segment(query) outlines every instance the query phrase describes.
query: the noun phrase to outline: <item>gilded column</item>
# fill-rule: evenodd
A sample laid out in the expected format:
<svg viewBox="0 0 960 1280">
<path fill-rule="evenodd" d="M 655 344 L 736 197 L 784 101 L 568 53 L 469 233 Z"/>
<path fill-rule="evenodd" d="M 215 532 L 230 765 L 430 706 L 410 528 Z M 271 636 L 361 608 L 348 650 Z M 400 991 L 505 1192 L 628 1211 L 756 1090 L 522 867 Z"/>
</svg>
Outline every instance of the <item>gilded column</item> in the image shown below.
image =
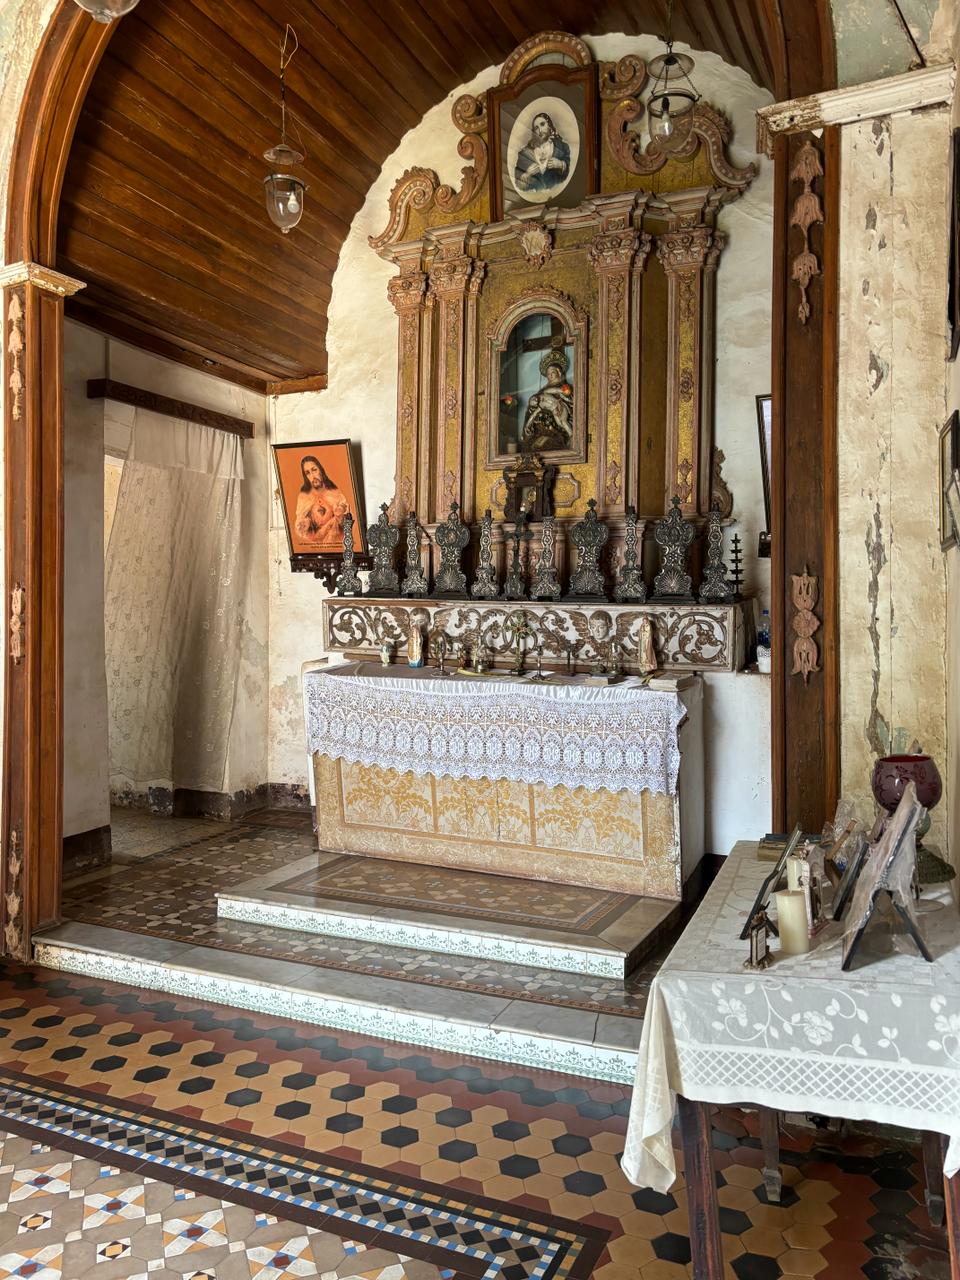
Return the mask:
<svg viewBox="0 0 960 1280">
<path fill-rule="evenodd" d="M 62 777 L 63 651 L 63 299 L 84 287 L 80 282 L 29 261 L 0 268 L 4 355 L 5 482 L 7 494 L 18 493 L 26 518 L 14 520 L 8 507 L 5 529 L 5 622 L 3 806 L 0 911 L 0 953 L 29 960 L 33 929 L 56 921 L 59 916 L 62 854 L 62 796 L 58 780 Z"/>
<path fill-rule="evenodd" d="M 421 349 L 423 334 L 424 303 L 427 283 L 426 273 L 419 269 L 419 262 L 400 262 L 400 275 L 388 281 L 388 295 L 398 317 L 399 327 L 398 350 L 397 434 L 395 489 L 390 518 L 396 522 L 404 520 L 408 512 L 418 508 L 418 469 L 421 450 L 420 428 Z"/>
<path fill-rule="evenodd" d="M 649 234 L 636 232 L 624 219 L 619 227 L 601 230 L 591 243 L 590 258 L 598 274 L 599 294 L 598 393 L 598 450 L 597 485 L 603 514 L 623 513 L 627 499 L 626 493 L 636 461 L 629 456 L 629 440 L 636 426 L 629 421 L 629 389 L 637 356 L 631 350 L 631 312 L 635 296 L 630 284 L 633 271 L 642 273 L 652 242 Z"/>
<path fill-rule="evenodd" d="M 475 314 L 475 294 L 470 291 L 471 281 L 481 279 L 484 264 L 460 252 L 436 259 L 429 273 L 429 288 L 438 308 L 436 357 L 434 363 L 437 374 L 436 393 L 436 467 L 433 479 L 433 510 L 430 517 L 433 521 L 445 519 L 452 501 L 462 502 L 463 445 L 466 397 L 465 375 L 469 304 L 471 297 Z"/>
<path fill-rule="evenodd" d="M 665 506 L 675 493 L 681 500 L 681 511 L 688 516 L 705 516 L 709 508 L 713 415 L 714 295 L 713 282 L 719 256 L 726 238 L 709 226 L 702 224 L 673 230 L 657 237 L 657 254 L 668 280 L 667 438 L 665 488 Z"/>
</svg>

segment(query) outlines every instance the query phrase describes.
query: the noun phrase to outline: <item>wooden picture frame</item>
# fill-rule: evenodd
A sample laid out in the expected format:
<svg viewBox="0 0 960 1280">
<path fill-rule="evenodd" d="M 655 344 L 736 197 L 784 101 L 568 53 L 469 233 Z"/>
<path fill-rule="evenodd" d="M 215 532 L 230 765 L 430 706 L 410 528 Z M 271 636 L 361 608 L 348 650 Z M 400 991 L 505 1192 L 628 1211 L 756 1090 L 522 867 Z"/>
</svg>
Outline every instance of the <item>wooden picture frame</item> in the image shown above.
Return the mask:
<svg viewBox="0 0 960 1280">
<path fill-rule="evenodd" d="M 869 843 L 864 834 L 860 833 L 857 838 L 856 846 L 850 855 L 840 881 L 835 890 L 832 905 L 832 917 L 834 921 L 841 921 L 849 903 L 860 874 L 864 867 L 869 849 Z"/>
<path fill-rule="evenodd" d="M 795 851 L 803 838 L 799 823 L 794 829 L 772 869 L 762 883 L 739 936 L 742 941 L 748 938 L 753 919 L 758 912 L 766 911 L 771 893 L 774 891 L 785 871 L 787 860 Z M 777 932 L 776 928 L 771 923 L 771 927 Z"/>
<path fill-rule="evenodd" d="M 755 396 L 758 427 L 758 432 L 765 517 L 765 525 L 760 534 L 758 552 L 760 558 L 769 558 L 771 553 L 772 507 L 771 499 L 772 485 L 771 469 L 772 463 L 772 396 L 768 394 Z"/>
<path fill-rule="evenodd" d="M 946 551 L 957 545 L 960 538 L 960 411 L 954 409 L 941 430 L 939 436 L 939 526 L 941 551 Z"/>
<path fill-rule="evenodd" d="M 960 351 L 960 129 L 953 129 L 951 143 L 951 166 L 950 235 L 948 269 L 948 331 L 950 343 L 949 360 L 954 361 Z"/>
<path fill-rule="evenodd" d="M 358 483 L 352 444 L 348 439 L 273 445 L 273 449 L 280 504 L 283 512 L 292 570 L 311 567 L 319 557 L 328 562 L 343 558 L 343 517 L 348 511 L 353 517 L 353 550 L 359 556 L 367 555 L 366 532 L 362 495 Z"/>
<path fill-rule="evenodd" d="M 532 67 L 514 83 L 488 89 L 488 115 L 490 134 L 490 191 L 492 220 L 501 222 L 506 214 L 549 207 L 573 208 L 598 190 L 599 175 L 598 122 L 598 90 L 596 64 L 568 69 L 554 62 Z"/>
</svg>

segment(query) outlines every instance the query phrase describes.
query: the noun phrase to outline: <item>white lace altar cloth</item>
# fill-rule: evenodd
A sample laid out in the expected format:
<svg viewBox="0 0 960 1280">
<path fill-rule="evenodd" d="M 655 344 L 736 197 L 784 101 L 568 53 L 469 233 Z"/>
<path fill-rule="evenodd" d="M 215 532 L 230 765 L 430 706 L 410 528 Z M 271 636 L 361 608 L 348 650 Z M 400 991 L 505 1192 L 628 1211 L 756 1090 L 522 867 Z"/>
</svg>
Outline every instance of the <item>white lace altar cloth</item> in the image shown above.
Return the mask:
<svg viewBox="0 0 960 1280">
<path fill-rule="evenodd" d="M 743 968 L 750 945 L 738 936 L 771 863 L 757 861 L 755 843 L 741 842 L 734 849 L 700 907 L 652 983 L 642 1032 L 637 1073 L 622 1165 L 632 1183 L 666 1192 L 677 1176 L 670 1129 L 677 1095 L 712 1103 L 764 1105 L 782 1111 L 807 1112 L 938 1132 L 950 1137 L 945 1167 L 949 1177 L 960 1167 L 960 921 L 947 889 L 931 900 L 940 907 L 918 917 L 935 963 L 923 961 L 909 940 L 872 921 L 863 941 L 870 944 L 848 973 L 840 971 L 842 926 L 833 923 L 817 937 L 808 955 L 780 957 L 760 973 Z"/>
<path fill-rule="evenodd" d="M 563 684 L 536 684 L 447 676 L 429 668 L 395 667 L 388 676 L 374 663 L 352 663 L 321 671 L 309 671 L 302 677 L 308 750 L 345 761 L 423 775 L 514 781 L 613 791 L 676 793 L 680 758 L 677 732 L 686 712 L 676 691 L 649 691 L 634 677 L 612 686 L 585 686 L 575 676 Z"/>
</svg>

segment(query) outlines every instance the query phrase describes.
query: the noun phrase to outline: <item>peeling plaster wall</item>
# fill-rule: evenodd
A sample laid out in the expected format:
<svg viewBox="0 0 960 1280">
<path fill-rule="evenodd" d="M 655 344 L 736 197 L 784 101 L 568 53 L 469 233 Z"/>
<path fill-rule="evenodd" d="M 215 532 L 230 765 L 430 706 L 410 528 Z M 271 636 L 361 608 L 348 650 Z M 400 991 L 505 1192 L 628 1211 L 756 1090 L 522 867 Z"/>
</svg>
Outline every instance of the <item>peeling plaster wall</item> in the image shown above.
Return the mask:
<svg viewBox="0 0 960 1280">
<path fill-rule="evenodd" d="M 389 193 L 397 177 L 412 164 L 435 168 L 443 181 L 457 182 L 461 163 L 455 151 L 459 135 L 450 119 L 450 105 L 463 92 L 477 93 L 498 82 L 498 68 L 491 67 L 428 113 L 386 162 L 346 240 L 334 281 L 329 316 L 330 387 L 324 392 L 276 398 L 271 412 L 271 430 L 276 443 L 350 437 L 361 445 L 365 497 L 368 519 L 394 491 L 397 321 L 387 298 L 387 283 L 396 271 L 369 248 L 366 236 L 379 233 L 386 223 Z M 749 577 L 747 587 L 758 591 L 765 607 L 769 594 L 769 561 L 756 562 L 754 553 L 764 521 L 755 396 L 770 392 L 770 309 L 772 254 L 772 166 L 764 159 L 750 193 L 723 211 L 719 224 L 730 236 L 717 273 L 718 308 L 716 444 L 727 454 L 723 472 L 733 492 Z M 275 501 L 271 539 L 270 682 L 270 782 L 305 785 L 306 771 L 299 674 L 302 662 L 323 656 L 320 628 L 321 585 L 310 576 L 291 574 L 280 508 Z M 708 787 L 722 813 L 713 834 L 707 829 L 708 847 L 727 853 L 737 830 L 764 833 L 770 821 L 769 781 L 764 775 L 768 751 L 746 791 L 738 785 L 739 752 L 716 753 Z M 733 156 L 738 164 L 754 159 L 755 109 L 771 99 L 743 73 L 710 54 L 696 52 L 696 84 L 707 100 L 730 115 L 734 128 Z M 710 694 L 718 730 L 762 742 L 769 738 L 769 687 L 762 678 L 717 676 L 712 682 L 730 681 L 730 689 Z M 587 38 L 597 58 L 614 59 L 631 50 L 649 58 L 661 47 L 654 37 L 607 36 Z"/>
<path fill-rule="evenodd" d="M 834 22 L 839 86 L 848 86 L 903 73 L 919 65 L 914 41 L 928 61 L 942 60 L 946 54 L 932 35 L 938 9 L 938 0 L 899 0 L 902 22 L 892 0 L 833 0 L 832 7 Z M 941 0 L 940 6 L 953 0 Z"/>
<path fill-rule="evenodd" d="M 844 128 L 842 142 L 839 430 L 841 729 L 842 789 L 867 815 L 874 810 L 869 779 L 876 756 L 906 750 L 916 737 L 942 767 L 946 761 L 945 683 L 946 593 L 938 530 L 938 433 L 945 415 L 944 357 L 945 343 L 949 113 L 945 108 L 857 123 Z M 942 841 L 950 798 L 934 811 L 932 839 Z"/>
</svg>

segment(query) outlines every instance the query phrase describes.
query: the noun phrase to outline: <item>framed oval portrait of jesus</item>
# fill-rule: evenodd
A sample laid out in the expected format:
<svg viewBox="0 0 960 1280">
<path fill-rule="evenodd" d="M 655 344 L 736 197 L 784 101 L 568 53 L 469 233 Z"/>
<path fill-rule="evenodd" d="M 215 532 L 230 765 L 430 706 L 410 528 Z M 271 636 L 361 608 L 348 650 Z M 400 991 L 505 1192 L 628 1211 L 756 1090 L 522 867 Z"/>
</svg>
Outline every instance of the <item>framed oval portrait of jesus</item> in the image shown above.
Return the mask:
<svg viewBox="0 0 960 1280">
<path fill-rule="evenodd" d="M 491 148 L 490 169 L 492 211 L 495 222 L 521 209 L 539 206 L 575 207 L 597 190 L 597 86 L 595 66 L 566 68 L 554 62 L 534 66 L 513 84 L 502 85 L 488 91 Z"/>
</svg>

